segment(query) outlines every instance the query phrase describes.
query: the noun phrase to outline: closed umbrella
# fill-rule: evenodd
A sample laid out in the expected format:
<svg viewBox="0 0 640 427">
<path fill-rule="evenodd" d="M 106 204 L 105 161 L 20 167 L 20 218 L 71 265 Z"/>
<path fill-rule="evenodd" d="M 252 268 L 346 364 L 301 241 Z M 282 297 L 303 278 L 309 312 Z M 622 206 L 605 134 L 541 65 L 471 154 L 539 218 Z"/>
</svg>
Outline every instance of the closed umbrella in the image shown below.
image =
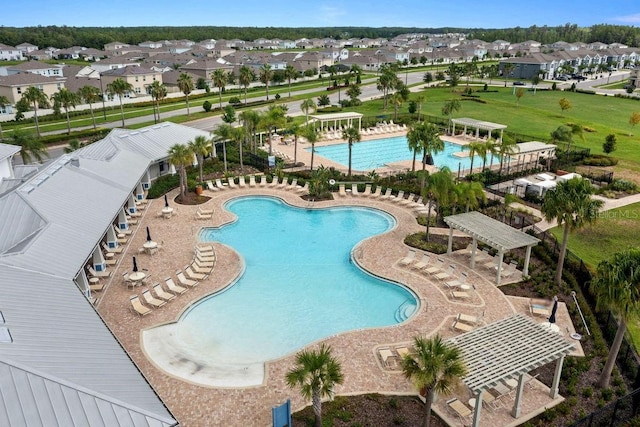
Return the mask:
<svg viewBox="0 0 640 427">
<path fill-rule="evenodd" d="M 558 299 L 556 295 L 554 298 L 554 303 L 552 309 L 551 314 L 548 320 L 549 320 L 549 323 L 554 324 L 556 321 L 556 314 L 558 306 Z"/>
<path fill-rule="evenodd" d="M 166 194 L 164 195 L 165 207 L 169 207 L 169 204 L 168 199 Z"/>
<path fill-rule="evenodd" d="M 133 260 L 133 272 L 138 272 L 138 267 L 137 265 L 136 258 L 134 255 Z"/>
<path fill-rule="evenodd" d="M 146 239 L 148 242 L 152 241 L 150 234 L 150 231 L 148 225 L 146 228 L 146 234 L 147 232 Z"/>
</svg>

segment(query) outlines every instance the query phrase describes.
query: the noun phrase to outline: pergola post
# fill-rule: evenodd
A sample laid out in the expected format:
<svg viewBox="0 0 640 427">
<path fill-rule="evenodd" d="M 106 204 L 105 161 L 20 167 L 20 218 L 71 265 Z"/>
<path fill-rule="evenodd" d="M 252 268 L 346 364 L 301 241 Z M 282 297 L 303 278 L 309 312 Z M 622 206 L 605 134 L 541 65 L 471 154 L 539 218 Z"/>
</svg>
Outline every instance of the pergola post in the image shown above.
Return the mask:
<svg viewBox="0 0 640 427">
<path fill-rule="evenodd" d="M 496 277 L 496 282 L 498 286 L 501 284 L 501 273 L 502 265 L 504 257 L 504 253 L 502 249 L 499 249 L 498 256 L 497 270 Z"/>
<path fill-rule="evenodd" d="M 447 251 L 447 255 L 450 255 L 452 252 L 452 245 L 453 231 L 453 227 L 450 227 L 449 230 L 448 242 Z"/>
<path fill-rule="evenodd" d="M 559 383 L 561 375 L 562 368 L 565 356 L 563 355 L 557 360 L 555 369 L 554 376 L 550 390 L 550 397 L 555 399 L 559 394 Z"/>
<path fill-rule="evenodd" d="M 519 375 L 518 383 L 516 392 L 516 396 L 514 404 L 511 415 L 515 418 L 519 418 L 521 410 L 521 403 L 524 385 L 524 374 Z"/>
<path fill-rule="evenodd" d="M 477 240 L 474 236 L 472 241 L 471 260 L 470 267 L 471 269 L 475 268 L 475 259 L 477 251 Z"/>
<path fill-rule="evenodd" d="M 524 277 L 528 276 L 528 270 L 530 259 L 530 258 L 532 247 L 533 246 L 529 245 L 526 248 L 525 260 L 524 263 L 522 275 Z"/>
<path fill-rule="evenodd" d="M 475 397 L 476 399 L 473 418 L 472 427 L 479 427 L 480 423 L 480 417 L 482 405 L 482 400 L 483 390 L 481 390 Z"/>
</svg>

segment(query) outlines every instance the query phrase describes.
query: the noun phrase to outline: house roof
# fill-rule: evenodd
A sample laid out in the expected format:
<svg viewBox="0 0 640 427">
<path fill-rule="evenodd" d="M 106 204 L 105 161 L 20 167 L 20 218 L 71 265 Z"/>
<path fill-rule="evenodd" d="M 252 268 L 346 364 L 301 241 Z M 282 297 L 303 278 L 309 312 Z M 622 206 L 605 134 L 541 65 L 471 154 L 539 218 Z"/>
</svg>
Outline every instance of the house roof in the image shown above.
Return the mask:
<svg viewBox="0 0 640 427">
<path fill-rule="evenodd" d="M 0 160 L 3 160 L 20 152 L 20 147 L 16 145 L 0 143 Z"/>
<path fill-rule="evenodd" d="M 62 69 L 63 67 L 62 65 L 50 64 L 38 61 L 27 61 L 18 64 L 7 67 L 7 69 L 24 71 L 37 70 L 58 69 Z"/>
<path fill-rule="evenodd" d="M 20 73 L 7 76 L 0 76 L 0 86 L 20 86 L 38 84 L 51 84 L 60 83 L 63 79 L 44 76 L 34 73 Z"/>
<path fill-rule="evenodd" d="M 122 76 L 143 75 L 156 74 L 158 73 L 147 68 L 136 66 L 131 67 L 127 66 L 119 68 L 108 70 L 101 73 L 102 76 Z"/>
</svg>

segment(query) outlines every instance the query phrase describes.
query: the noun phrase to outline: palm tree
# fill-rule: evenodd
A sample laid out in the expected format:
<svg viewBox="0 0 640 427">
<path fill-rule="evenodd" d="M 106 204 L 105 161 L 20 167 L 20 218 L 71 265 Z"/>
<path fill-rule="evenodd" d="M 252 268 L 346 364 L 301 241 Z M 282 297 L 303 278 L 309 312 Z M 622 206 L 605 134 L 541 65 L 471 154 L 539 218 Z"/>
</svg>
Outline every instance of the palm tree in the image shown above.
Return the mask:
<svg viewBox="0 0 640 427">
<path fill-rule="evenodd" d="M 200 182 L 203 182 L 203 168 L 204 158 L 211 153 L 212 149 L 211 141 L 204 136 L 200 135 L 195 137 L 193 141 L 189 142 L 189 149 L 197 156 L 198 160 L 199 170 L 199 174 Z"/>
<path fill-rule="evenodd" d="M 20 155 L 25 165 L 31 163 L 33 157 L 39 162 L 41 162 L 44 158 L 49 156 L 46 146 L 39 138 L 34 138 L 32 134 L 28 134 L 16 128 L 12 133 L 10 138 L 7 142 L 12 145 L 20 146 Z"/>
<path fill-rule="evenodd" d="M 62 88 L 51 97 L 57 102 L 65 109 L 68 132 L 66 133 L 70 134 L 70 127 L 69 108 L 74 107 L 79 104 L 80 100 L 78 95 L 70 91 L 66 88 Z"/>
<path fill-rule="evenodd" d="M 477 181 L 463 181 L 455 185 L 456 195 L 456 200 L 459 205 L 465 206 L 465 212 L 469 212 L 472 209 L 477 209 L 480 205 L 480 201 L 486 201 L 486 195 L 484 192 L 482 184 Z"/>
<path fill-rule="evenodd" d="M 221 96 L 227 83 L 227 76 L 226 72 L 222 69 L 217 69 L 211 74 L 213 85 L 218 88 L 219 94 L 219 106 L 222 110 L 222 105 Z"/>
<path fill-rule="evenodd" d="M 407 135 L 408 140 L 410 141 L 411 145 L 416 147 L 416 150 L 421 150 L 423 154 L 422 159 L 422 171 L 424 172 L 427 164 L 433 165 L 433 155 L 444 150 L 444 142 L 440 139 L 437 127 L 433 124 L 429 123 L 420 123 L 411 127 Z M 425 175 L 423 172 L 421 182 L 421 190 L 424 189 L 425 183 Z"/>
<path fill-rule="evenodd" d="M 471 175 L 473 172 L 473 166 L 475 157 L 477 154 L 484 153 L 484 157 L 486 158 L 486 147 L 484 143 L 480 142 L 477 142 L 473 141 L 475 142 L 470 142 L 467 147 L 468 147 L 470 160 L 471 160 L 470 166 L 470 170 L 469 174 Z"/>
<path fill-rule="evenodd" d="M 447 131 L 450 132 L 450 127 L 452 120 L 452 115 L 454 111 L 456 112 L 461 109 L 461 105 L 460 101 L 456 99 L 453 99 L 446 102 L 443 106 L 441 111 L 443 115 L 448 116 L 448 124 Z"/>
<path fill-rule="evenodd" d="M 408 354 L 401 360 L 402 370 L 406 378 L 411 380 L 418 391 L 425 393 L 425 414 L 422 425 L 424 427 L 430 427 L 431 409 L 436 394 L 449 395 L 459 386 L 461 377 L 465 376 L 467 372 L 461 351 L 456 347 L 444 342 L 440 336 L 437 335 L 431 338 L 419 337 L 414 338 L 415 354 Z"/>
<path fill-rule="evenodd" d="M 421 120 L 421 116 L 422 104 L 424 102 L 425 96 L 423 95 L 418 95 L 416 96 L 417 110 L 417 120 L 419 121 Z"/>
<path fill-rule="evenodd" d="M 599 210 L 604 203 L 600 200 L 592 199 L 591 196 L 594 192 L 594 188 L 589 181 L 578 178 L 574 178 L 570 180 L 559 182 L 553 190 L 547 191 L 543 203 L 541 207 L 541 211 L 547 221 L 557 220 L 558 226 L 564 225 L 563 237 L 559 254 L 555 278 L 555 284 L 561 285 L 563 267 L 569 235 L 569 231 L 580 229 L 585 225 L 595 222 Z"/>
<path fill-rule="evenodd" d="M 397 120 L 398 112 L 399 109 L 402 105 L 404 100 L 402 95 L 398 92 L 396 92 L 391 96 L 390 100 L 394 108 L 394 120 L 398 121 Z"/>
<path fill-rule="evenodd" d="M 455 184 L 452 178 L 450 169 L 445 166 L 440 169 L 439 171 L 429 175 L 426 180 L 426 185 L 421 191 L 425 195 L 423 195 L 428 201 L 428 208 L 426 226 L 425 241 L 429 241 L 430 222 L 432 207 L 435 207 L 436 213 L 436 220 L 441 206 L 448 205 L 455 193 L 454 188 Z M 422 176 L 428 175 L 423 171 Z M 425 181 L 423 177 L 422 181 Z"/>
<path fill-rule="evenodd" d="M 408 148 L 413 152 L 412 171 L 413 173 L 415 170 L 415 166 L 416 162 L 417 154 L 422 148 L 421 138 L 421 134 L 418 130 L 421 123 L 411 124 L 409 131 L 407 133 L 407 140 Z"/>
<path fill-rule="evenodd" d="M 193 153 L 187 144 L 176 144 L 171 146 L 168 152 L 170 163 L 178 167 L 178 169 L 180 180 L 180 192 L 182 197 L 185 197 L 187 193 L 187 183 L 186 168 L 191 162 L 193 158 Z"/>
<path fill-rule="evenodd" d="M 257 144 L 256 143 L 256 134 L 258 126 L 260 121 L 260 117 L 259 113 L 254 110 L 243 110 L 239 115 L 239 119 L 247 130 L 246 135 L 247 138 L 251 137 L 252 141 L 251 147 L 254 149 L 254 155 Z"/>
<path fill-rule="evenodd" d="M 287 126 L 287 132 L 292 135 L 294 136 L 294 165 L 297 164 L 297 147 L 298 137 L 302 135 L 303 133 L 303 129 L 301 125 L 297 123 L 293 122 Z"/>
<path fill-rule="evenodd" d="M 227 141 L 233 138 L 233 134 L 234 128 L 230 125 L 226 123 L 222 123 L 215 128 L 213 132 L 216 137 L 223 143 L 223 158 L 225 174 L 228 170 L 227 164 L 226 145 L 226 141 Z"/>
<path fill-rule="evenodd" d="M 186 103 L 188 116 L 190 116 L 189 98 L 189 94 L 194 90 L 194 84 L 193 79 L 190 74 L 185 73 L 181 73 L 177 80 L 177 84 L 179 88 L 185 96 Z"/>
<path fill-rule="evenodd" d="M 247 102 L 247 91 L 248 87 L 256 78 L 255 74 L 252 69 L 247 66 L 242 66 L 239 70 L 239 83 L 244 87 L 244 91 L 245 105 Z"/>
<path fill-rule="evenodd" d="M 268 137 L 269 143 L 269 155 L 273 154 L 272 153 L 272 130 L 276 130 L 279 128 L 283 128 L 286 124 L 285 110 L 279 105 L 271 105 L 262 117 L 262 127 L 267 130 Z"/>
<path fill-rule="evenodd" d="M 516 141 L 509 139 L 501 138 L 497 143 L 497 150 L 500 157 L 500 163 L 499 174 L 501 174 L 505 159 L 510 156 L 517 153 L 519 151 Z"/>
<path fill-rule="evenodd" d="M 312 400 L 312 404 L 315 421 L 315 427 L 322 427 L 322 416 L 321 412 L 322 398 L 332 396 L 334 388 L 336 384 L 342 384 L 344 380 L 340 363 L 331 353 L 331 347 L 325 344 L 321 344 L 320 348 L 316 351 L 312 350 L 303 350 L 296 355 L 296 366 L 286 374 L 286 382 L 291 388 L 298 387 L 303 397 Z"/>
<path fill-rule="evenodd" d="M 63 151 L 68 154 L 73 152 L 85 146 L 85 144 L 80 142 L 78 139 L 72 139 L 74 140 L 70 140 L 67 147 L 65 147 Z"/>
<path fill-rule="evenodd" d="M 342 134 L 342 138 L 348 141 L 349 154 L 348 167 L 348 176 L 351 176 L 352 152 L 352 147 L 355 142 L 359 142 L 361 139 L 361 135 L 358 129 L 354 127 L 350 127 L 345 129 Z"/>
<path fill-rule="evenodd" d="M 91 117 L 92 117 L 94 131 L 97 127 L 92 104 L 100 99 L 101 95 L 100 90 L 96 87 L 88 85 L 85 85 L 78 90 L 78 95 L 85 103 L 89 104 Z"/>
<path fill-rule="evenodd" d="M 149 92 L 155 102 L 155 106 L 154 117 L 156 124 L 160 119 L 160 109 L 159 105 L 160 101 L 164 99 L 167 94 L 167 90 L 166 86 L 158 81 L 154 81 L 149 87 Z M 157 112 L 157 119 L 156 116 L 156 110 Z"/>
<path fill-rule="evenodd" d="M 271 80 L 273 77 L 273 71 L 271 65 L 267 63 L 265 63 L 260 67 L 259 76 L 260 81 L 266 86 L 266 99 L 269 100 L 269 84 Z"/>
<path fill-rule="evenodd" d="M 0 96 L 0 109 L 4 109 L 6 106 L 10 105 L 10 103 L 9 99 L 5 96 Z M 0 141 L 2 138 L 2 132 L 1 121 L 0 124 Z"/>
<path fill-rule="evenodd" d="M 40 132 L 37 112 L 39 107 L 44 107 L 45 109 L 48 105 L 48 96 L 40 89 L 34 86 L 29 86 L 25 91 L 22 96 L 28 103 L 33 105 L 35 122 L 37 135 L 39 139 L 41 135 Z"/>
<path fill-rule="evenodd" d="M 302 134 L 307 140 L 311 145 L 311 155 L 310 170 L 313 171 L 314 161 L 315 148 L 315 144 L 318 140 L 318 134 L 315 128 L 311 126 L 307 125 Z"/>
<path fill-rule="evenodd" d="M 359 85 L 360 83 L 361 85 L 361 80 L 362 68 L 356 64 L 353 64 L 350 69 L 349 73 L 352 75 L 356 77 L 355 83 Z"/>
<path fill-rule="evenodd" d="M 120 78 L 117 78 L 107 85 L 106 90 L 112 97 L 118 96 L 120 105 L 122 122 L 122 126 L 125 126 L 124 116 L 123 103 L 122 98 L 128 93 L 133 91 L 134 89 L 132 84 Z"/>
<path fill-rule="evenodd" d="M 608 387 L 615 362 L 630 319 L 636 318 L 640 308 L 640 248 L 630 248 L 614 254 L 610 260 L 603 260 L 598 264 L 596 278 L 592 280 L 590 288 L 596 300 L 596 306 L 598 310 L 603 309 L 612 311 L 619 321 L 617 331 L 609 352 L 608 357 L 600 377 L 598 384 L 602 389 Z"/>
<path fill-rule="evenodd" d="M 298 77 L 298 72 L 295 67 L 294 68 L 291 64 L 287 65 L 284 71 L 284 76 L 286 80 L 287 78 L 288 84 L 288 96 L 290 99 L 291 95 L 291 80 Z"/>
<path fill-rule="evenodd" d="M 308 124 L 309 120 L 308 118 L 309 114 L 309 110 L 316 110 L 317 106 L 313 100 L 312 98 L 307 98 L 309 99 L 304 100 L 300 105 L 301 110 L 305 112 L 305 123 Z"/>
</svg>

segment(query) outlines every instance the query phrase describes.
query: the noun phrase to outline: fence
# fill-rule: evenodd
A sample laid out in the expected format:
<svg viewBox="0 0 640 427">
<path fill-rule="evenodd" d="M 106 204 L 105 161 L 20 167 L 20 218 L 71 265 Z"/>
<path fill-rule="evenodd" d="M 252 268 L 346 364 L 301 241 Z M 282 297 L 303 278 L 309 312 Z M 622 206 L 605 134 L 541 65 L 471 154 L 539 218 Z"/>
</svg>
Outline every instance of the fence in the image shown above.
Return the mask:
<svg viewBox="0 0 640 427">
<path fill-rule="evenodd" d="M 635 425 L 628 422 L 640 413 L 640 389 L 637 389 L 632 392 L 622 397 L 585 417 L 570 425 L 570 427 L 611 427 Z"/>
</svg>

